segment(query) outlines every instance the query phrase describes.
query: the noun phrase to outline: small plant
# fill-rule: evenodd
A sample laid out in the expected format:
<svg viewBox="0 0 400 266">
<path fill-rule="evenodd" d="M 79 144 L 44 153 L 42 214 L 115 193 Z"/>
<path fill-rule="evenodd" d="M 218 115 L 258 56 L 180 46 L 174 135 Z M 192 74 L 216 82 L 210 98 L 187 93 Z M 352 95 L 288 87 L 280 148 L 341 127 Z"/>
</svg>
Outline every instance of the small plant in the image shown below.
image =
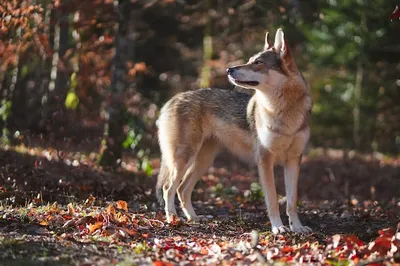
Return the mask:
<svg viewBox="0 0 400 266">
<path fill-rule="evenodd" d="M 150 158 L 150 149 L 142 147 L 142 142 L 145 131 L 144 127 L 145 127 L 144 123 L 136 117 L 131 117 L 130 125 L 131 125 L 128 131 L 126 138 L 122 144 L 124 149 L 130 149 L 134 152 L 136 152 L 136 156 L 138 160 L 137 168 L 144 172 L 146 175 L 151 176 L 153 171 L 153 169 L 150 163 L 149 156 Z"/>
<path fill-rule="evenodd" d="M 256 182 L 252 182 L 248 191 L 247 189 L 244 194 L 244 195 L 249 201 L 253 202 L 257 202 L 262 201 L 264 195 L 263 194 L 262 188 L 260 184 Z"/>
<path fill-rule="evenodd" d="M 0 124 L 3 124 L 2 128 L 2 132 L 0 144 L 5 145 L 11 144 L 10 143 L 9 134 L 10 134 L 9 130 L 7 126 L 7 121 L 11 114 L 11 108 L 12 106 L 11 101 L 7 100 L 8 99 L 3 99 L 0 104 L 0 120 L 1 118 Z"/>
</svg>

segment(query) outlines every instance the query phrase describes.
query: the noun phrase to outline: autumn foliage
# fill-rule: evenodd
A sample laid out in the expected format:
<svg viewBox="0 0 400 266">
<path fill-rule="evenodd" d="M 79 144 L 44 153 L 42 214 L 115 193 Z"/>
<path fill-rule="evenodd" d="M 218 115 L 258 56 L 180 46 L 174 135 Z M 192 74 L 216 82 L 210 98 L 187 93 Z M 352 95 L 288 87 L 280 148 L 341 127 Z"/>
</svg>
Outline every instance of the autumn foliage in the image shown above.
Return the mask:
<svg viewBox="0 0 400 266">
<path fill-rule="evenodd" d="M 255 264 L 386 265 L 400 263 L 399 200 L 400 152 L 399 101 L 399 8 L 394 0 L 358 1 L 292 1 L 102 0 L 2 0 L 0 6 L 0 257 L 4 264 L 18 262 L 23 264 L 130 265 L 224 265 Z M 271 234 L 256 169 L 236 161 L 223 153 L 196 187 L 193 197 L 195 207 L 210 220 L 194 225 L 178 218 L 168 225 L 154 195 L 155 180 L 160 165 L 156 121 L 162 104 L 176 93 L 205 86 L 234 89 L 226 79 L 226 67 L 243 63 L 262 48 L 265 30 L 274 31 L 283 26 L 299 68 L 310 85 L 313 100 L 311 144 L 303 158 L 299 187 L 299 208 L 301 219 L 315 231 L 309 235 L 286 234 L 275 236 Z M 277 168 L 278 194 L 283 195 L 283 170 Z M 103 165 L 102 156 L 108 149 L 111 160 Z"/>
</svg>

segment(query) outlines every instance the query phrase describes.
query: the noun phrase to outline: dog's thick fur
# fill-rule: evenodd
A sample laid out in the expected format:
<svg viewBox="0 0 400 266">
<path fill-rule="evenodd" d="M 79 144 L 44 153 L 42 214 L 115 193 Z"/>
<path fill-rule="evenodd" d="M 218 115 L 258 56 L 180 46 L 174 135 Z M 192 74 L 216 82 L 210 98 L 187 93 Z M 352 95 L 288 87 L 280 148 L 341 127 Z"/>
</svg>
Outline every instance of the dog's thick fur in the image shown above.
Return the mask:
<svg viewBox="0 0 400 266">
<path fill-rule="evenodd" d="M 257 163 L 272 229 L 275 234 L 289 230 L 281 221 L 275 185 L 273 167 L 275 163 L 283 162 L 285 175 L 285 186 L 287 197 L 287 212 L 290 229 L 295 232 L 311 232 L 310 228 L 301 224 L 297 214 L 297 187 L 300 161 L 309 137 L 309 120 L 312 103 L 308 86 L 293 60 L 281 29 L 276 33 L 274 46 L 269 41 L 267 32 L 263 51 L 252 57 L 247 64 L 227 69 L 229 79 L 233 84 L 256 91 L 253 96 L 241 92 L 213 89 L 201 89 L 182 93 L 175 96 L 162 108 L 158 123 L 159 129 L 159 141 L 162 154 L 162 162 L 157 184 L 159 200 L 165 203 L 165 211 L 168 223 L 176 213 L 174 201 L 177 192 L 184 213 L 188 220 L 198 220 L 191 202 L 191 194 L 196 183 L 211 165 L 217 153 L 221 148 L 225 148 L 245 161 Z"/>
</svg>

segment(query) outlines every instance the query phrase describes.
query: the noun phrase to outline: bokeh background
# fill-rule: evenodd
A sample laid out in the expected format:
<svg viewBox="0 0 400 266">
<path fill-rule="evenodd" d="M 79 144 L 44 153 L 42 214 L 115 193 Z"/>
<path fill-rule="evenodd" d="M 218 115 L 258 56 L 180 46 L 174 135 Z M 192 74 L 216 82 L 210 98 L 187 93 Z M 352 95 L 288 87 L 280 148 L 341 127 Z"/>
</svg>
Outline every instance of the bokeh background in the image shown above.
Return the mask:
<svg viewBox="0 0 400 266">
<path fill-rule="evenodd" d="M 398 155 L 400 148 L 400 20 L 388 19 L 398 1 L 380 0 L 265 0 L 261 1 L 213 0 L 198 1 L 192 0 L 11 0 L 0 3 L 0 122 L 2 147 L 19 147 L 19 151 L 29 147 L 53 148 L 59 158 L 64 151 L 78 153 L 104 166 L 125 165 L 120 156 L 131 157 L 138 161 L 135 167 L 150 174 L 153 166 L 148 162 L 159 155 L 155 123 L 161 106 L 174 94 L 203 87 L 217 87 L 225 89 L 235 89 L 228 82 L 225 72 L 226 67 L 244 62 L 263 47 L 264 35 L 267 30 L 274 34 L 278 26 L 283 28 L 299 67 L 310 84 L 313 97 L 311 150 L 318 147 L 385 155 Z"/>
</svg>

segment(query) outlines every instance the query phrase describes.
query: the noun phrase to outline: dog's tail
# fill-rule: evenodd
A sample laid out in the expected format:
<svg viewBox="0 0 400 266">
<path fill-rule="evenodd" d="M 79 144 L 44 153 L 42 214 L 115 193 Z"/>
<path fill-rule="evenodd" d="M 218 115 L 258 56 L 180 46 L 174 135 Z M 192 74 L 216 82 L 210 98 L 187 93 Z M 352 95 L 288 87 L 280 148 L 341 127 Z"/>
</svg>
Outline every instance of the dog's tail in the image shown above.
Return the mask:
<svg viewBox="0 0 400 266">
<path fill-rule="evenodd" d="M 164 185 L 168 182 L 169 174 L 169 170 L 165 163 L 161 162 L 161 165 L 160 170 L 158 176 L 156 188 L 156 196 L 161 206 L 164 206 L 165 202 L 164 203 L 163 193 L 163 189 Z"/>
</svg>

